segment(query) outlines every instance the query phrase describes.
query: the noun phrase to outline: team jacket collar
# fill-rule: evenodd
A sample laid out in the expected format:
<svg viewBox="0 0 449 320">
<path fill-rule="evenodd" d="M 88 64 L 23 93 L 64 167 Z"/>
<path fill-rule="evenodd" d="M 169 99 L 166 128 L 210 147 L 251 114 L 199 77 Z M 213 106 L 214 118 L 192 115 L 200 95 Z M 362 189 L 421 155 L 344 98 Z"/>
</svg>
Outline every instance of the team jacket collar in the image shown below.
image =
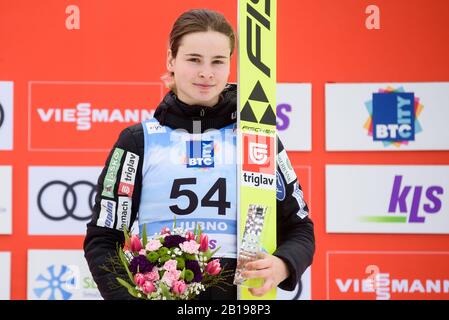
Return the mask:
<svg viewBox="0 0 449 320">
<path fill-rule="evenodd" d="M 214 107 L 207 107 L 196 105 L 188 105 L 179 100 L 173 91 L 170 91 L 159 105 L 155 112 L 154 117 L 158 120 L 160 124 L 168 126 L 174 129 L 186 129 L 189 133 L 193 133 L 193 127 L 196 131 L 200 127 L 202 132 L 209 129 L 219 129 L 232 123 L 236 122 L 237 85 L 228 85 L 222 92 L 220 101 Z"/>
</svg>

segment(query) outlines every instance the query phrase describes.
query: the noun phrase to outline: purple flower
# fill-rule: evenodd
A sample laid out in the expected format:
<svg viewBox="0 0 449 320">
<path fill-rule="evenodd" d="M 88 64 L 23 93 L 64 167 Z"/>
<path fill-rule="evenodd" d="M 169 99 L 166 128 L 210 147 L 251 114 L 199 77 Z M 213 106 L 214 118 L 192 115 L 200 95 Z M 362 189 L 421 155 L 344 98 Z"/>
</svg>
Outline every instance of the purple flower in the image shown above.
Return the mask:
<svg viewBox="0 0 449 320">
<path fill-rule="evenodd" d="M 171 236 L 166 236 L 164 240 L 164 247 L 170 248 L 174 247 L 178 247 L 180 243 L 187 241 L 188 240 L 184 237 L 177 235 L 169 235 Z"/>
<path fill-rule="evenodd" d="M 133 258 L 128 269 L 134 274 L 138 272 L 142 273 L 151 272 L 154 266 L 151 262 L 149 262 L 145 256 L 141 255 L 138 256 Z M 139 267 L 139 271 L 137 270 Z"/>
<path fill-rule="evenodd" d="M 198 261 L 194 260 L 186 260 L 185 263 L 185 267 L 190 270 L 194 273 L 194 277 L 192 281 L 193 282 L 201 282 L 203 277 L 199 266 Z"/>
</svg>

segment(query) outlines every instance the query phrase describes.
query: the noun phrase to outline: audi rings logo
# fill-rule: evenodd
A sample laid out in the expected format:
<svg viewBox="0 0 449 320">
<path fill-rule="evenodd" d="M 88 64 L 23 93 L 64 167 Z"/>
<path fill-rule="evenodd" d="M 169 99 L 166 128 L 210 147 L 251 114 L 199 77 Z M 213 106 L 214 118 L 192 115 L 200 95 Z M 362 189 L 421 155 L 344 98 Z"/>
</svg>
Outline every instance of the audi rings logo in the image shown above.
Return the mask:
<svg viewBox="0 0 449 320">
<path fill-rule="evenodd" d="M 1 128 L 4 121 L 4 111 L 2 106 L 0 102 L 0 128 Z"/>
<path fill-rule="evenodd" d="M 46 183 L 40 190 L 38 194 L 37 203 L 40 212 L 47 218 L 54 221 L 59 221 L 70 217 L 79 221 L 86 221 L 91 219 L 96 189 L 95 185 L 88 181 L 78 181 L 70 184 L 60 180 L 57 180 Z M 48 201 L 42 201 L 48 197 L 51 197 L 52 201 L 56 202 L 61 201 L 63 210 L 49 209 L 51 203 Z M 84 212 L 83 209 L 87 209 Z M 80 214 L 82 211 L 84 214 Z"/>
</svg>

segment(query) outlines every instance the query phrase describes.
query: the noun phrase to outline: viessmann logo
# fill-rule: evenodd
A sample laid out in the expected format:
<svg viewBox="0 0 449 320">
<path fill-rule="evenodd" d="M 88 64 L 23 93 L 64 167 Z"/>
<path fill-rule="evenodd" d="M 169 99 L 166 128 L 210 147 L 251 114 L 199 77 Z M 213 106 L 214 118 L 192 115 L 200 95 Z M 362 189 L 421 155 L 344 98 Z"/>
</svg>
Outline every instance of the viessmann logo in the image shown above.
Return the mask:
<svg viewBox="0 0 449 320">
<path fill-rule="evenodd" d="M 389 252 L 328 252 L 328 299 L 375 299 L 379 300 L 400 299 L 449 299 L 449 277 L 445 269 L 440 266 L 449 264 L 449 252 Z"/>
<path fill-rule="evenodd" d="M 162 88 L 160 83 L 135 83 L 95 82 L 38 82 L 34 81 L 29 83 L 30 119 L 29 150 L 55 151 L 62 150 L 72 151 L 87 150 L 100 151 L 107 150 L 117 137 L 118 133 L 125 127 L 134 123 L 138 123 L 153 117 L 154 111 L 162 97 Z"/>
<path fill-rule="evenodd" d="M 61 123 L 73 123 L 77 131 L 87 131 L 92 129 L 92 125 L 98 123 L 137 123 L 152 118 L 154 112 L 153 110 L 139 109 L 127 109 L 123 110 L 112 108 L 94 108 L 90 102 L 85 102 L 81 103 L 77 103 L 74 108 L 38 108 L 37 112 L 41 121 L 48 123 L 52 122 Z"/>
</svg>

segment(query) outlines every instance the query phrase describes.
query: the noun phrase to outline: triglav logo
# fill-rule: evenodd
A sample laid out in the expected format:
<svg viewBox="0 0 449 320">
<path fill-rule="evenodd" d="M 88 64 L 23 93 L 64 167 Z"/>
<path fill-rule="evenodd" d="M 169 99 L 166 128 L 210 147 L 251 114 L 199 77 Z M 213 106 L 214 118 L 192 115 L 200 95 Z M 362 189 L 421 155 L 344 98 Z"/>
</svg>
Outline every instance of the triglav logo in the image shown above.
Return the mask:
<svg viewBox="0 0 449 320">
<path fill-rule="evenodd" d="M 45 123 L 51 122 L 58 123 L 74 123 L 77 131 L 87 131 L 91 129 L 93 124 L 98 123 L 102 124 L 113 123 L 136 123 L 144 121 L 153 117 L 154 111 L 150 111 L 143 108 L 139 109 L 127 109 L 123 110 L 112 108 L 92 108 L 92 103 L 88 102 L 81 103 L 77 103 L 75 108 L 38 108 L 37 112 L 41 121 Z"/>
<path fill-rule="evenodd" d="M 58 268 L 56 265 L 51 265 L 46 270 L 46 272 L 39 274 L 35 281 L 40 285 L 36 288 L 33 288 L 34 293 L 39 299 L 46 300 L 68 300 L 73 296 L 72 290 L 77 288 L 79 274 L 79 270 L 74 270 L 73 266 L 60 265 Z"/>
<path fill-rule="evenodd" d="M 442 186 L 434 185 L 426 187 L 422 185 L 406 185 L 403 181 L 403 175 L 396 175 L 394 178 L 388 209 L 388 215 L 363 217 L 362 220 L 367 222 L 388 223 L 424 223 L 427 217 L 437 214 L 440 212 L 442 205 L 442 200 L 440 196 L 444 195 L 444 190 Z"/>
<path fill-rule="evenodd" d="M 252 163 L 260 165 L 264 165 L 267 163 L 268 157 L 268 148 L 267 144 L 250 142 L 249 145 L 249 156 Z"/>
<path fill-rule="evenodd" d="M 275 166 L 275 159 L 274 152 L 275 148 L 274 143 L 274 138 L 267 136 L 257 136 L 250 134 L 243 134 L 243 148 L 244 150 L 242 168 L 242 173 L 243 183 L 248 186 L 269 188 L 274 190 L 276 187 Z"/>
<path fill-rule="evenodd" d="M 62 181 L 52 181 L 45 184 L 39 191 L 37 199 L 37 204 L 40 211 L 46 218 L 54 221 L 58 221 L 70 218 L 80 221 L 86 221 L 91 219 L 95 196 L 96 189 L 94 184 L 88 181 L 80 181 L 69 183 Z M 50 197 L 54 200 L 55 198 L 61 201 L 64 211 L 62 215 L 60 211 L 56 212 L 46 209 L 47 202 L 43 201 L 43 197 Z M 84 204 L 87 204 L 90 209 L 87 213 L 84 210 L 84 215 L 76 212 L 83 212 L 83 210 L 76 210 L 80 202 Z M 81 193 L 81 189 L 79 194 L 75 189 L 79 186 L 83 186 L 88 189 L 88 193 Z M 87 197 L 80 197 L 81 194 Z"/>
<path fill-rule="evenodd" d="M 382 141 L 385 147 L 392 145 L 399 147 L 415 140 L 415 134 L 422 131 L 418 118 L 423 110 L 423 106 L 413 92 L 407 92 L 401 87 L 397 89 L 389 87 L 385 89 L 380 89 L 378 93 L 373 93 L 372 100 L 366 101 L 365 106 L 369 113 L 369 118 L 363 127 L 368 131 L 368 135 L 373 137 L 373 141 Z"/>
</svg>

